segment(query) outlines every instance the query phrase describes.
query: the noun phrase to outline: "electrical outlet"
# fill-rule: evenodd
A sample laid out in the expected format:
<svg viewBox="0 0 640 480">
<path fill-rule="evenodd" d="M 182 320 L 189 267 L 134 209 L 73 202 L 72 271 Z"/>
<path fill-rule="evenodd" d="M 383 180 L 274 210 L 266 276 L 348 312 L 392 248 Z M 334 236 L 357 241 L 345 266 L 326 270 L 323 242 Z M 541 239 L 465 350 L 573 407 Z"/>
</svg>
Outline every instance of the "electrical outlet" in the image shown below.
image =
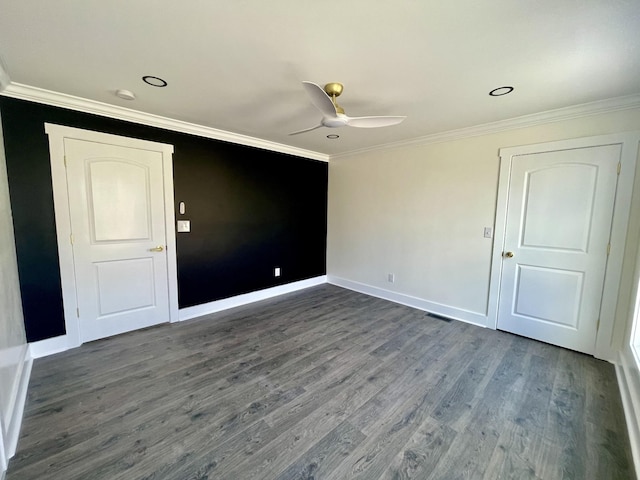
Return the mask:
<svg viewBox="0 0 640 480">
<path fill-rule="evenodd" d="M 281 276 L 281 268 L 279 267 L 275 267 L 274 270 L 274 276 L 277 277 Z"/>
<path fill-rule="evenodd" d="M 178 220 L 177 223 L 177 231 L 180 233 L 186 233 L 190 232 L 190 221 L 188 220 Z"/>
<path fill-rule="evenodd" d="M 492 238 L 492 228 L 490 227 L 485 227 L 484 230 L 484 238 Z"/>
<path fill-rule="evenodd" d="M 395 275 L 393 273 L 389 273 L 387 279 L 388 282 L 390 283 L 394 283 L 395 279 Z"/>
</svg>

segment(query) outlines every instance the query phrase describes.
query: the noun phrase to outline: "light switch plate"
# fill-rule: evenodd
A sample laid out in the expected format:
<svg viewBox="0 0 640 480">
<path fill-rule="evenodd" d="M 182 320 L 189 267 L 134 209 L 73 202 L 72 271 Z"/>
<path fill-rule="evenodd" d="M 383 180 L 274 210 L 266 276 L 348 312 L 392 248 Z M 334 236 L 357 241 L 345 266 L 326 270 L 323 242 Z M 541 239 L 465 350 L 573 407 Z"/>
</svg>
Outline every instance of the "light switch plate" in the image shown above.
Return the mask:
<svg viewBox="0 0 640 480">
<path fill-rule="evenodd" d="M 188 220 L 178 220 L 177 223 L 177 231 L 180 232 L 190 232 L 190 221 Z"/>
</svg>

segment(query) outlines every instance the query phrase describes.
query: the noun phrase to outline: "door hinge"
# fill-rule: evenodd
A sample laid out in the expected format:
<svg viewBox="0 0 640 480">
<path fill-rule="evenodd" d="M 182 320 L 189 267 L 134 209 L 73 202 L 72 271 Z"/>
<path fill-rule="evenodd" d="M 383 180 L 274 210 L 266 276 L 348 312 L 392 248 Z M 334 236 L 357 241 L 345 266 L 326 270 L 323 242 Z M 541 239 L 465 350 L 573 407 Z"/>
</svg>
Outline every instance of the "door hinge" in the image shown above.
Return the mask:
<svg viewBox="0 0 640 480">
<path fill-rule="evenodd" d="M 63 158 L 64 164 L 64 166 L 67 167 L 67 159 L 66 155 L 65 154 Z"/>
<path fill-rule="evenodd" d="M 611 244 L 609 243 L 608 242 L 607 249 L 607 255 L 610 255 L 611 248 Z"/>
<path fill-rule="evenodd" d="M 70 234 L 70 242 L 72 246 L 74 243 L 73 234 Z"/>
<path fill-rule="evenodd" d="M 621 171 L 621 163 L 619 160 L 617 167 L 617 174 L 619 175 Z"/>
<path fill-rule="evenodd" d="M 600 322 L 600 318 L 598 318 L 597 321 L 596 327 L 596 331 L 599 331 Z"/>
<path fill-rule="evenodd" d="M 80 313 L 79 312 L 79 308 L 76 309 L 77 316 L 79 319 Z"/>
</svg>

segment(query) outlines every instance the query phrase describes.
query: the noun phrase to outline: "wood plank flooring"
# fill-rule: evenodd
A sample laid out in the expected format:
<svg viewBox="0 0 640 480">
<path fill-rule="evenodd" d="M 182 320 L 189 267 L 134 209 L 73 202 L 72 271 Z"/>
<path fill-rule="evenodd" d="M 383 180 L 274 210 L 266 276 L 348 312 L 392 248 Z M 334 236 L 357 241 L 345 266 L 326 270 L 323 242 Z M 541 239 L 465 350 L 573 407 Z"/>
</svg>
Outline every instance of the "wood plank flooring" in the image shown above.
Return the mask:
<svg viewBox="0 0 640 480">
<path fill-rule="evenodd" d="M 77 349 L 35 361 L 18 451 L 9 466 L 7 480 L 50 479 L 242 480 L 381 479 L 634 479 L 627 435 L 613 366 L 587 356 L 505 333 L 429 317 L 420 311 L 332 286 L 325 285 L 179 324 L 165 325 L 87 344 Z"/>
</svg>

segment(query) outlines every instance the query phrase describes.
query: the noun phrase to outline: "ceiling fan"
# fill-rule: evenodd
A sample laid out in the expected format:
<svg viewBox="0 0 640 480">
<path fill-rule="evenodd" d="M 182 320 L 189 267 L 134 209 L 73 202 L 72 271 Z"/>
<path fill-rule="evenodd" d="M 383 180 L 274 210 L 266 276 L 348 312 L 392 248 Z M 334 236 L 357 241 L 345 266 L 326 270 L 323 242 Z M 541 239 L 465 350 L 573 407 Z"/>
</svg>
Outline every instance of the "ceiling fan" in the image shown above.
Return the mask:
<svg viewBox="0 0 640 480">
<path fill-rule="evenodd" d="M 309 128 L 290 133 L 289 135 L 294 135 L 311 131 L 323 127 L 333 128 L 347 126 L 362 128 L 372 128 L 389 126 L 401 123 L 407 117 L 403 116 L 378 116 L 350 117 L 346 115 L 344 109 L 337 104 L 336 99 L 343 92 L 343 85 L 339 83 L 329 83 L 323 88 L 316 84 L 308 81 L 302 81 L 303 85 L 313 104 L 322 114 L 322 118 L 320 124 Z"/>
</svg>

